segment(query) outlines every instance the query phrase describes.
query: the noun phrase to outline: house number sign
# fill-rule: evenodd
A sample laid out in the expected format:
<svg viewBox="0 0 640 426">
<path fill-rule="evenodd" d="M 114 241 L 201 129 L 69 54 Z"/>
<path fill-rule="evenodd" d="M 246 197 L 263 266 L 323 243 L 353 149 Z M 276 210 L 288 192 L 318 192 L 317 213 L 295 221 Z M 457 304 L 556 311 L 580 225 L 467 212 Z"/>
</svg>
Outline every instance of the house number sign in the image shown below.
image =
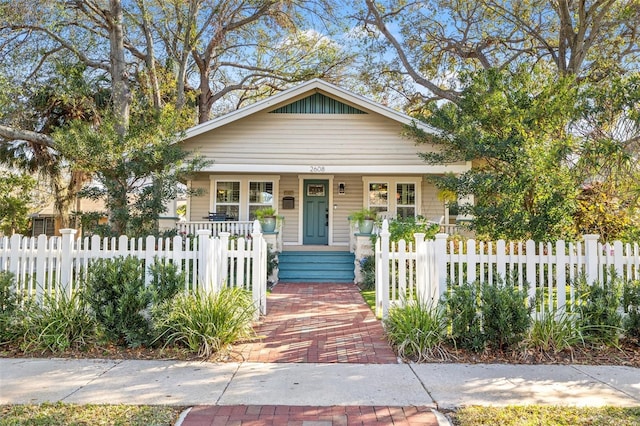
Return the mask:
<svg viewBox="0 0 640 426">
<path fill-rule="evenodd" d="M 325 166 L 310 166 L 310 172 L 313 173 L 321 173 L 325 172 Z"/>
</svg>

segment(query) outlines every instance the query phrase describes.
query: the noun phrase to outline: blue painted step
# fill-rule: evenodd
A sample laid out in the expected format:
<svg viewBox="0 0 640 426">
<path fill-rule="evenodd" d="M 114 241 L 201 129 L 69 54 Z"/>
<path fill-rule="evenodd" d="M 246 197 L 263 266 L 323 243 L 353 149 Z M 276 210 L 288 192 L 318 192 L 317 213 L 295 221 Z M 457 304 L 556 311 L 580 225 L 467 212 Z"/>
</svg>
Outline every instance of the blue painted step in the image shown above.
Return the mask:
<svg viewBox="0 0 640 426">
<path fill-rule="evenodd" d="M 354 254 L 344 251 L 321 251 L 317 252 L 305 251 L 285 251 L 278 254 L 279 264 L 278 280 L 282 282 L 354 282 Z"/>
</svg>

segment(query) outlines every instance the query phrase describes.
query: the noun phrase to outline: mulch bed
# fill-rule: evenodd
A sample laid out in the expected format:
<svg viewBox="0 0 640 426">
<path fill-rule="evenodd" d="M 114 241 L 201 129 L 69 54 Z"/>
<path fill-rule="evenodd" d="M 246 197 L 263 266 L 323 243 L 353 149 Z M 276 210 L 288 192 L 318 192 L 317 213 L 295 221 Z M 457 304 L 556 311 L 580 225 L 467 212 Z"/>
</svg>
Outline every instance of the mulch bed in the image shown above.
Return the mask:
<svg viewBox="0 0 640 426">
<path fill-rule="evenodd" d="M 566 351 L 555 354 L 540 351 L 510 352 L 486 351 L 482 353 L 478 353 L 452 348 L 447 348 L 450 358 L 446 360 L 432 360 L 428 362 L 481 363 L 538 364 L 558 364 L 607 365 L 630 366 L 640 368 L 640 341 L 627 341 L 622 342 L 619 348 L 606 347 L 588 348 L 579 348 L 572 352 Z M 204 361 L 202 359 L 181 349 L 171 348 L 148 348 L 144 347 L 134 348 L 119 347 L 114 345 L 91 346 L 82 350 L 70 350 L 63 352 L 33 352 L 25 353 L 16 346 L 6 345 L 0 346 L 0 357 L 46 357 L 81 359 L 122 359 Z M 205 360 L 220 362 L 238 360 L 231 353 L 222 357 L 213 357 Z"/>
<path fill-rule="evenodd" d="M 447 362 L 468 363 L 472 364 L 481 363 L 537 364 L 562 365 L 572 364 L 591 365 L 606 365 L 629 366 L 640 368 L 640 342 L 634 341 L 625 341 L 620 343 L 619 348 L 609 347 L 577 348 L 572 351 L 563 351 L 558 353 L 530 350 L 508 352 L 492 351 L 488 350 L 482 353 L 478 353 L 462 350 L 456 350 L 452 348 L 446 348 L 451 358 L 445 361 L 436 360 L 432 362 Z"/>
</svg>

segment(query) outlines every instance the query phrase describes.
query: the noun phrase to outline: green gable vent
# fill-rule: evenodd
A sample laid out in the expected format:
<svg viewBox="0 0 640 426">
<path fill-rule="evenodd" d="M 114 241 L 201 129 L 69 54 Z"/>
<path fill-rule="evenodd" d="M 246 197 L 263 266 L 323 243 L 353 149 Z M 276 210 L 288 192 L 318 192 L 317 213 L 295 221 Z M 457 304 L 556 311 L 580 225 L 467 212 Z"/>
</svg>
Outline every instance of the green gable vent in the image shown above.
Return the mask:
<svg viewBox="0 0 640 426">
<path fill-rule="evenodd" d="M 358 109 L 321 94 L 317 93 L 272 111 L 270 113 L 289 114 L 366 114 L 366 113 Z"/>
</svg>

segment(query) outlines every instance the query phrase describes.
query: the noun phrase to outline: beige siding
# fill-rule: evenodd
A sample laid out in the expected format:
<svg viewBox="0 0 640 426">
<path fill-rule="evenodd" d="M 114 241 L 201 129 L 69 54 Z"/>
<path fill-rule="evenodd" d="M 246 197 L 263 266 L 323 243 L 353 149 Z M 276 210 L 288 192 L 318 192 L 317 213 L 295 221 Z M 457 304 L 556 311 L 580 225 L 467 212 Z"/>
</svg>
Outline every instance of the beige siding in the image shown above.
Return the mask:
<svg viewBox="0 0 640 426">
<path fill-rule="evenodd" d="M 334 177 L 334 183 L 333 192 L 334 196 L 333 201 L 335 207 L 333 211 L 333 239 L 335 244 L 344 245 L 349 244 L 349 224 L 348 217 L 354 212 L 362 208 L 362 198 L 363 184 L 362 177 L 358 175 L 339 175 Z M 345 195 L 338 195 L 338 186 L 340 182 L 345 183 Z"/>
<path fill-rule="evenodd" d="M 444 215 L 444 203 L 438 199 L 438 190 L 432 183 L 423 181 L 422 184 L 422 200 L 421 206 L 422 212 L 422 216 L 428 219 L 432 219 L 439 218 Z"/>
<path fill-rule="evenodd" d="M 299 214 L 301 202 L 301 198 L 299 192 L 298 179 L 298 175 L 282 175 L 280 181 L 278 199 L 278 214 L 284 216 L 283 243 L 297 243 L 299 237 L 298 233 L 299 225 Z M 282 200 L 286 193 L 288 197 L 290 192 L 295 199 L 294 208 L 286 210 L 282 209 Z"/>
<path fill-rule="evenodd" d="M 413 141 L 401 137 L 402 125 L 395 121 L 376 114 L 357 115 L 273 114 L 261 112 L 204 134 L 195 137 L 184 143 L 185 149 L 198 152 L 207 158 L 215 159 L 216 164 L 313 165 L 333 166 L 418 165 L 425 165 L 416 153 L 426 150 L 425 146 L 416 146 Z"/>
<path fill-rule="evenodd" d="M 205 177 L 198 177 L 197 180 L 191 181 L 191 190 L 200 190 L 200 194 L 196 196 L 191 196 L 189 201 L 190 205 L 190 216 L 186 220 L 197 221 L 201 221 L 204 217 L 208 216 L 210 205 L 210 181 L 207 174 Z"/>
</svg>

